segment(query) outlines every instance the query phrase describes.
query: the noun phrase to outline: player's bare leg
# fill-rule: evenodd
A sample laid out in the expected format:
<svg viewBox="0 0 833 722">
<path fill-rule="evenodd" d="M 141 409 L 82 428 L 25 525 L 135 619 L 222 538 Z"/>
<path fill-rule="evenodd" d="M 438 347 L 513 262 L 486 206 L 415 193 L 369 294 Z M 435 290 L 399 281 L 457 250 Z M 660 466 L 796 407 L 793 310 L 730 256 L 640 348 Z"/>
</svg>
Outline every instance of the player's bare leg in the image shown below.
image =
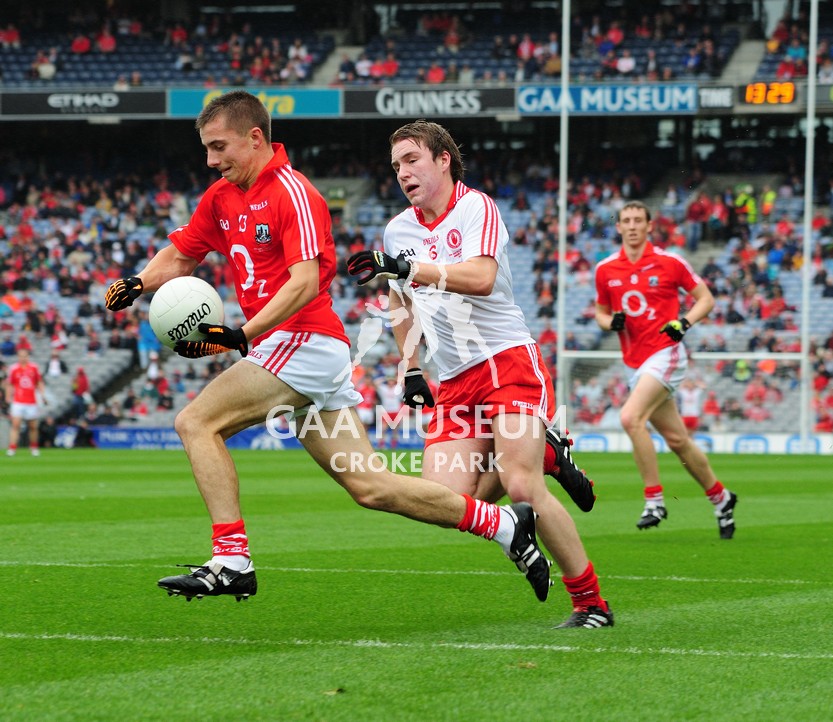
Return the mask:
<svg viewBox="0 0 833 722">
<path fill-rule="evenodd" d="M 539 549 L 535 535 L 535 516 L 528 504 L 519 504 L 498 508 L 459 494 L 442 484 L 426 479 L 395 474 L 381 465 L 354 410 L 349 408 L 353 428 L 344 429 L 343 410 L 319 412 L 325 433 L 320 433 L 311 426 L 301 440 L 308 452 L 351 496 L 359 504 L 368 508 L 394 513 L 420 521 L 444 527 L 455 527 L 497 541 L 527 578 L 541 601 L 545 600 L 550 586 L 549 563 Z M 484 526 L 480 519 L 494 521 Z M 486 529 L 497 522 L 497 530 Z"/>
<path fill-rule="evenodd" d="M 253 565 L 250 560 L 247 537 L 240 509 L 238 474 L 224 441 L 232 435 L 266 418 L 272 408 L 279 405 L 296 407 L 306 405 L 309 401 L 269 372 L 244 360 L 240 360 L 207 385 L 198 396 L 177 415 L 175 425 L 191 464 L 194 477 L 212 521 L 213 557 L 203 565 L 188 564 L 191 573 L 162 578 L 158 584 L 170 594 L 182 595 L 187 599 L 225 594 L 234 595 L 239 601 L 257 593 L 257 583 Z"/>
<path fill-rule="evenodd" d="M 21 418 L 13 416 L 10 419 L 9 444 L 6 454 L 9 456 L 15 456 L 16 450 L 19 440 L 20 432 Z"/>
<path fill-rule="evenodd" d="M 649 420 L 665 440 L 671 450 L 677 455 L 686 471 L 695 479 L 713 505 L 721 539 L 732 539 L 735 531 L 734 510 L 738 497 L 723 486 L 716 476 L 705 453 L 688 434 L 674 400 L 670 399 L 658 407 Z"/>
</svg>

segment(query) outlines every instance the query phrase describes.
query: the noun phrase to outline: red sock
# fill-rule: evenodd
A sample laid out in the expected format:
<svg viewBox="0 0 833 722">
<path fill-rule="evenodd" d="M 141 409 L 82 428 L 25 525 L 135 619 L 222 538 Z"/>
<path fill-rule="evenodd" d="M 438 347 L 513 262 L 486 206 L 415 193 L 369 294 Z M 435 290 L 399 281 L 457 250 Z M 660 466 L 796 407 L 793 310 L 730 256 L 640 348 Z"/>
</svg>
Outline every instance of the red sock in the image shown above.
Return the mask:
<svg viewBox="0 0 833 722">
<path fill-rule="evenodd" d="M 558 474 L 559 469 L 556 463 L 556 453 L 553 447 L 546 443 L 544 453 L 544 474 Z"/>
<path fill-rule="evenodd" d="M 243 520 L 241 519 L 235 522 L 224 524 L 216 524 L 212 525 L 212 530 L 213 556 L 232 556 L 241 555 L 246 557 L 250 557 L 248 541 Z"/>
<path fill-rule="evenodd" d="M 705 491 L 705 493 L 713 505 L 718 505 L 723 501 L 726 494 L 725 486 L 718 480 L 711 488 Z"/>
<path fill-rule="evenodd" d="M 493 539 L 498 529 L 499 519 L 499 510 L 496 505 L 479 500 L 475 500 L 471 496 L 463 494 L 466 504 L 466 510 L 463 518 L 457 527 L 460 531 L 471 533 L 489 540 Z"/>
<path fill-rule="evenodd" d="M 663 488 L 660 484 L 655 486 L 646 486 L 644 490 L 645 501 L 661 504 L 663 503 Z"/>
<path fill-rule="evenodd" d="M 598 579 L 593 567 L 592 562 L 588 562 L 588 566 L 580 576 L 573 578 L 562 577 L 562 580 L 572 600 L 573 605 L 576 610 L 585 608 L 591 606 L 597 606 L 608 612 L 608 606 L 606 601 L 601 597 Z"/>
</svg>

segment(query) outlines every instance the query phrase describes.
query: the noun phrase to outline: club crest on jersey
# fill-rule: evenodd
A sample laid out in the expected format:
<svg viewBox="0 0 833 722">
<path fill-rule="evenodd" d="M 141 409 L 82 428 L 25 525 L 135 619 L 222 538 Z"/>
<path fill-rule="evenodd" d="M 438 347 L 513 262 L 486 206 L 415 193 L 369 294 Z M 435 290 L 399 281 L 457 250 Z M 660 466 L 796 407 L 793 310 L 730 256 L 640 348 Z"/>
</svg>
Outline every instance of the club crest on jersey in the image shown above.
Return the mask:
<svg viewBox="0 0 833 722">
<path fill-rule="evenodd" d="M 649 286 L 653 287 L 657 287 L 659 284 L 659 280 L 658 276 L 650 276 L 648 280 L 649 284 Z"/>
<path fill-rule="evenodd" d="M 446 241 L 448 248 L 452 250 L 452 251 L 460 248 L 462 241 L 462 237 L 460 231 L 456 229 L 452 229 L 447 233 Z"/>
<path fill-rule="evenodd" d="M 255 242 L 261 245 L 271 243 L 272 239 L 268 224 L 256 224 L 255 235 Z"/>
</svg>

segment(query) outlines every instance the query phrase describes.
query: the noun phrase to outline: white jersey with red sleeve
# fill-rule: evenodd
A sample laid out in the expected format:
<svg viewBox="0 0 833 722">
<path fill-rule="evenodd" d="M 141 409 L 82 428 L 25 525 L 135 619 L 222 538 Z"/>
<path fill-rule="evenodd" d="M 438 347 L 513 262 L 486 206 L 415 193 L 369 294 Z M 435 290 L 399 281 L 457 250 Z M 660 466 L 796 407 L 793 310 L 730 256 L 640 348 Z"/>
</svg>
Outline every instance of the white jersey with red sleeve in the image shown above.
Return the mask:
<svg viewBox="0 0 833 722">
<path fill-rule="evenodd" d="M 11 401 L 13 403 L 32 405 L 37 404 L 38 401 L 36 393 L 39 383 L 40 384 L 42 377 L 38 368 L 35 364 L 29 363 L 23 365 L 19 363 L 15 363 L 10 368 L 8 374 L 8 381 L 11 385 L 13 390 L 13 397 Z"/>
<path fill-rule="evenodd" d="M 338 338 L 349 344 L 342 322 L 333 310 L 328 288 L 336 272 L 336 262 L 329 210 L 323 197 L 305 176 L 293 169 L 282 144 L 272 143 L 275 154 L 247 192 L 223 178 L 217 181 L 204 194 L 189 222 L 169 234 L 169 238 L 180 252 L 201 262 L 210 251 L 217 251 L 226 257 L 234 273 L 234 282 L 240 306 L 247 320 L 252 318 L 290 278 L 289 267 L 299 262 L 317 258 L 319 263 L 319 295 L 277 328 L 292 332 L 314 332 Z"/>
<path fill-rule="evenodd" d="M 640 259 L 632 263 L 622 249 L 598 263 L 595 274 L 596 303 L 609 308 L 611 313 L 622 310 L 627 314 L 624 331 L 618 334 L 625 364 L 632 368 L 639 368 L 644 361 L 661 349 L 676 345 L 667 335 L 659 331 L 666 322 L 679 318 L 680 308 L 679 289 L 690 293 L 702 280 L 685 259 L 657 248 L 648 242 Z"/>
<path fill-rule="evenodd" d="M 494 201 L 486 195 L 457 182 L 446 212 L 431 223 L 426 223 L 419 207 L 410 207 L 391 220 L 384 231 L 384 251 L 393 257 L 402 253 L 407 260 L 442 265 L 456 264 L 478 256 L 490 256 L 498 263 L 497 278 L 489 296 L 476 296 L 447 292 L 441 283 L 436 286 L 411 285 L 410 293 L 414 311 L 422 328 L 430 355 L 438 365 L 440 381 L 447 380 L 507 349 L 533 342 L 522 312 L 514 300 L 507 250 L 509 235 Z M 397 282 L 398 289 L 402 289 L 402 282 Z"/>
</svg>

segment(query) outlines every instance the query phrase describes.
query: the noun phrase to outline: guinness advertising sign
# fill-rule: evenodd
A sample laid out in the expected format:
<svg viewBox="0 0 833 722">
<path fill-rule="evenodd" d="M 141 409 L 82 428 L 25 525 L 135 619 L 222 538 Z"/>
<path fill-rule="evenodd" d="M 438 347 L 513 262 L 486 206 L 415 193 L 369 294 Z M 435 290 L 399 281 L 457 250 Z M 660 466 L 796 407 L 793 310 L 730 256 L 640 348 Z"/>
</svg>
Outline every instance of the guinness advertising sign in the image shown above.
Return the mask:
<svg viewBox="0 0 833 722">
<path fill-rule="evenodd" d="M 164 91 L 154 91 L 134 90 L 121 92 L 109 90 L 75 90 L 67 88 L 48 92 L 3 92 L 0 98 L 0 116 L 13 116 L 17 119 L 24 117 L 47 117 L 54 119 L 60 116 L 77 119 L 95 115 L 110 115 L 123 117 L 134 116 L 151 116 L 164 117 L 166 113 L 166 95 Z"/>
<path fill-rule="evenodd" d="M 471 88 L 456 86 L 423 86 L 417 87 L 387 86 L 372 90 L 344 90 L 344 116 L 399 117 L 403 118 L 493 115 L 503 113 L 514 113 L 516 108 L 514 88 Z"/>
</svg>

